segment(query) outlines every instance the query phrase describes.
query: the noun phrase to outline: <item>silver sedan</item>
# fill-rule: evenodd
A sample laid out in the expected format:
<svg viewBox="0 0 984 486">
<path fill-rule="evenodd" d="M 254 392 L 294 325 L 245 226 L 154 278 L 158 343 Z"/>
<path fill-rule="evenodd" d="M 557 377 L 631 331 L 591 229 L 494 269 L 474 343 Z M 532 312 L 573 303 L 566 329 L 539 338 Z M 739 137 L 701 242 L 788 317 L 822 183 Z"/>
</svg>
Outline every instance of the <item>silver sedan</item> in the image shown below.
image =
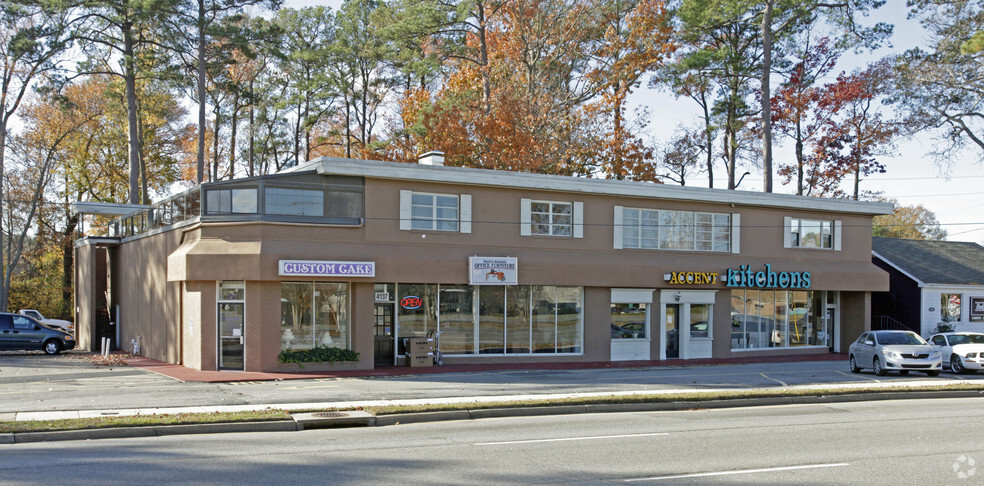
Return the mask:
<svg viewBox="0 0 984 486">
<path fill-rule="evenodd" d="M 889 371 L 898 371 L 903 375 L 913 370 L 924 372 L 929 376 L 937 376 L 942 368 L 942 353 L 930 345 L 916 333 L 909 331 L 869 331 L 862 334 L 850 347 L 849 352 L 850 368 L 853 373 L 857 373 L 866 368 L 870 368 L 877 376 L 883 376 Z"/>
</svg>

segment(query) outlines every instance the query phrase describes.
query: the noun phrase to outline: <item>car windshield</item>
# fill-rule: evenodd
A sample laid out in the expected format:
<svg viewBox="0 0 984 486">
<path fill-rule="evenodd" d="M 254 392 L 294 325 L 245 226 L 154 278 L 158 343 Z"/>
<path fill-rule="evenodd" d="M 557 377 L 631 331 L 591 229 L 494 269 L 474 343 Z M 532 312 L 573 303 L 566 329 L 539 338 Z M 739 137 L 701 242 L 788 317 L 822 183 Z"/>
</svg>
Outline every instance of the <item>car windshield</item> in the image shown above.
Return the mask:
<svg viewBox="0 0 984 486">
<path fill-rule="evenodd" d="M 949 340 L 951 345 L 965 344 L 984 344 L 984 334 L 972 334 L 968 335 L 953 335 L 949 336 Z"/>
<path fill-rule="evenodd" d="M 879 344 L 886 345 L 916 345 L 927 344 L 921 337 L 914 333 L 893 332 L 891 333 L 878 333 L 877 338 Z"/>
</svg>

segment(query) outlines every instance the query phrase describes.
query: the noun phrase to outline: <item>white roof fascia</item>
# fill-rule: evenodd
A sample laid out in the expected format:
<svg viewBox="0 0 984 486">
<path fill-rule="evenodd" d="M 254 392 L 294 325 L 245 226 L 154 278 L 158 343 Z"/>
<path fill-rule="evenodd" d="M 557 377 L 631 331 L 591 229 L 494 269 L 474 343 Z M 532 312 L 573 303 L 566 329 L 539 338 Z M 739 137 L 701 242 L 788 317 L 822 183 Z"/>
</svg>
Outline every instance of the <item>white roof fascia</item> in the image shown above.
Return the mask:
<svg viewBox="0 0 984 486">
<path fill-rule="evenodd" d="M 924 288 L 925 290 L 934 289 L 932 290 L 949 289 L 954 290 L 975 291 L 984 292 L 984 285 L 958 284 L 932 283 L 927 283 Z"/>
<path fill-rule="evenodd" d="M 884 262 L 893 268 L 909 278 L 916 282 L 918 287 L 925 287 L 927 284 L 914 276 L 900 267 L 879 254 L 873 250 L 872 255 Z"/>
<path fill-rule="evenodd" d="M 315 168 L 320 174 L 359 176 L 374 178 L 503 187 L 577 193 L 731 204 L 745 206 L 762 206 L 803 210 L 829 211 L 870 215 L 892 214 L 893 205 L 886 203 L 819 198 L 782 194 L 676 186 L 643 182 L 610 180 L 444 166 L 433 167 L 414 164 L 328 157 L 322 157 L 296 167 L 291 170 Z"/>
<path fill-rule="evenodd" d="M 94 215 L 117 216 L 126 216 L 144 210 L 150 209 L 152 206 L 148 205 L 95 202 L 88 202 L 80 201 L 72 203 L 72 208 L 75 213 L 82 213 Z"/>
</svg>

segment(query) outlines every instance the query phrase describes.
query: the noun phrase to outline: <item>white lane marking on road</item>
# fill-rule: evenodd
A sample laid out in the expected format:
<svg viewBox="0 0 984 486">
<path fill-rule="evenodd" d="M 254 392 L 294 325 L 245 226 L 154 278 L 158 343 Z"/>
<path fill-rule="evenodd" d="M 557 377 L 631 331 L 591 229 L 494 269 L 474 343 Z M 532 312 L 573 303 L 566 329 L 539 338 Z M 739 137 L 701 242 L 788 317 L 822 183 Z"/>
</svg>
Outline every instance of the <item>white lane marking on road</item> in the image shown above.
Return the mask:
<svg viewBox="0 0 984 486">
<path fill-rule="evenodd" d="M 818 464 L 755 469 L 712 472 L 687 474 L 679 475 L 638 478 L 624 479 L 623 482 L 628 482 L 651 481 L 688 478 L 705 477 L 760 473 L 822 468 L 839 467 L 849 466 L 849 463 L 832 463 L 830 464 Z"/>
<path fill-rule="evenodd" d="M 764 373 L 759 373 L 761 376 L 765 378 L 776 382 L 782 385 L 783 386 L 789 386 L 788 384 L 782 381 L 768 376 Z"/>
<path fill-rule="evenodd" d="M 619 435 L 597 436 L 574 437 L 566 438 L 541 439 L 510 441 L 474 443 L 474 445 L 479 446 L 504 445 L 516 444 L 533 443 L 568 441 L 606 439 L 655 436 L 664 436 L 669 434 L 667 433 L 647 433 L 643 434 L 629 434 Z"/>
</svg>

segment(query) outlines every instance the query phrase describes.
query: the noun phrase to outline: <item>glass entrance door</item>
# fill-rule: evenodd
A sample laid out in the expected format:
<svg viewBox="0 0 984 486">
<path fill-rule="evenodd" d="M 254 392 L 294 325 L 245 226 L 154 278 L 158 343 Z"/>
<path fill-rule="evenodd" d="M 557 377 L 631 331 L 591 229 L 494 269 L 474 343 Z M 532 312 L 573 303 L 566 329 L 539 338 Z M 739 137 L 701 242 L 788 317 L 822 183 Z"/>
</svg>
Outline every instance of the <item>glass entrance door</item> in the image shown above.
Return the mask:
<svg viewBox="0 0 984 486">
<path fill-rule="evenodd" d="M 834 325 L 835 309 L 828 307 L 826 310 L 824 318 L 824 327 L 826 342 L 821 344 L 825 344 L 831 352 L 835 352 L 834 345 Z"/>
<path fill-rule="evenodd" d="M 374 338 L 374 364 L 377 366 L 390 366 L 394 364 L 395 360 L 395 344 L 393 330 L 394 303 L 378 303 L 375 305 Z"/>
<path fill-rule="evenodd" d="M 680 310 L 680 304 L 667 304 L 665 314 L 666 331 L 665 354 L 667 359 L 680 357 L 680 324 L 679 320 Z"/>
<path fill-rule="evenodd" d="M 219 359 L 219 370 L 227 370 L 244 371 L 244 303 L 220 303 L 218 311 Z"/>
</svg>

